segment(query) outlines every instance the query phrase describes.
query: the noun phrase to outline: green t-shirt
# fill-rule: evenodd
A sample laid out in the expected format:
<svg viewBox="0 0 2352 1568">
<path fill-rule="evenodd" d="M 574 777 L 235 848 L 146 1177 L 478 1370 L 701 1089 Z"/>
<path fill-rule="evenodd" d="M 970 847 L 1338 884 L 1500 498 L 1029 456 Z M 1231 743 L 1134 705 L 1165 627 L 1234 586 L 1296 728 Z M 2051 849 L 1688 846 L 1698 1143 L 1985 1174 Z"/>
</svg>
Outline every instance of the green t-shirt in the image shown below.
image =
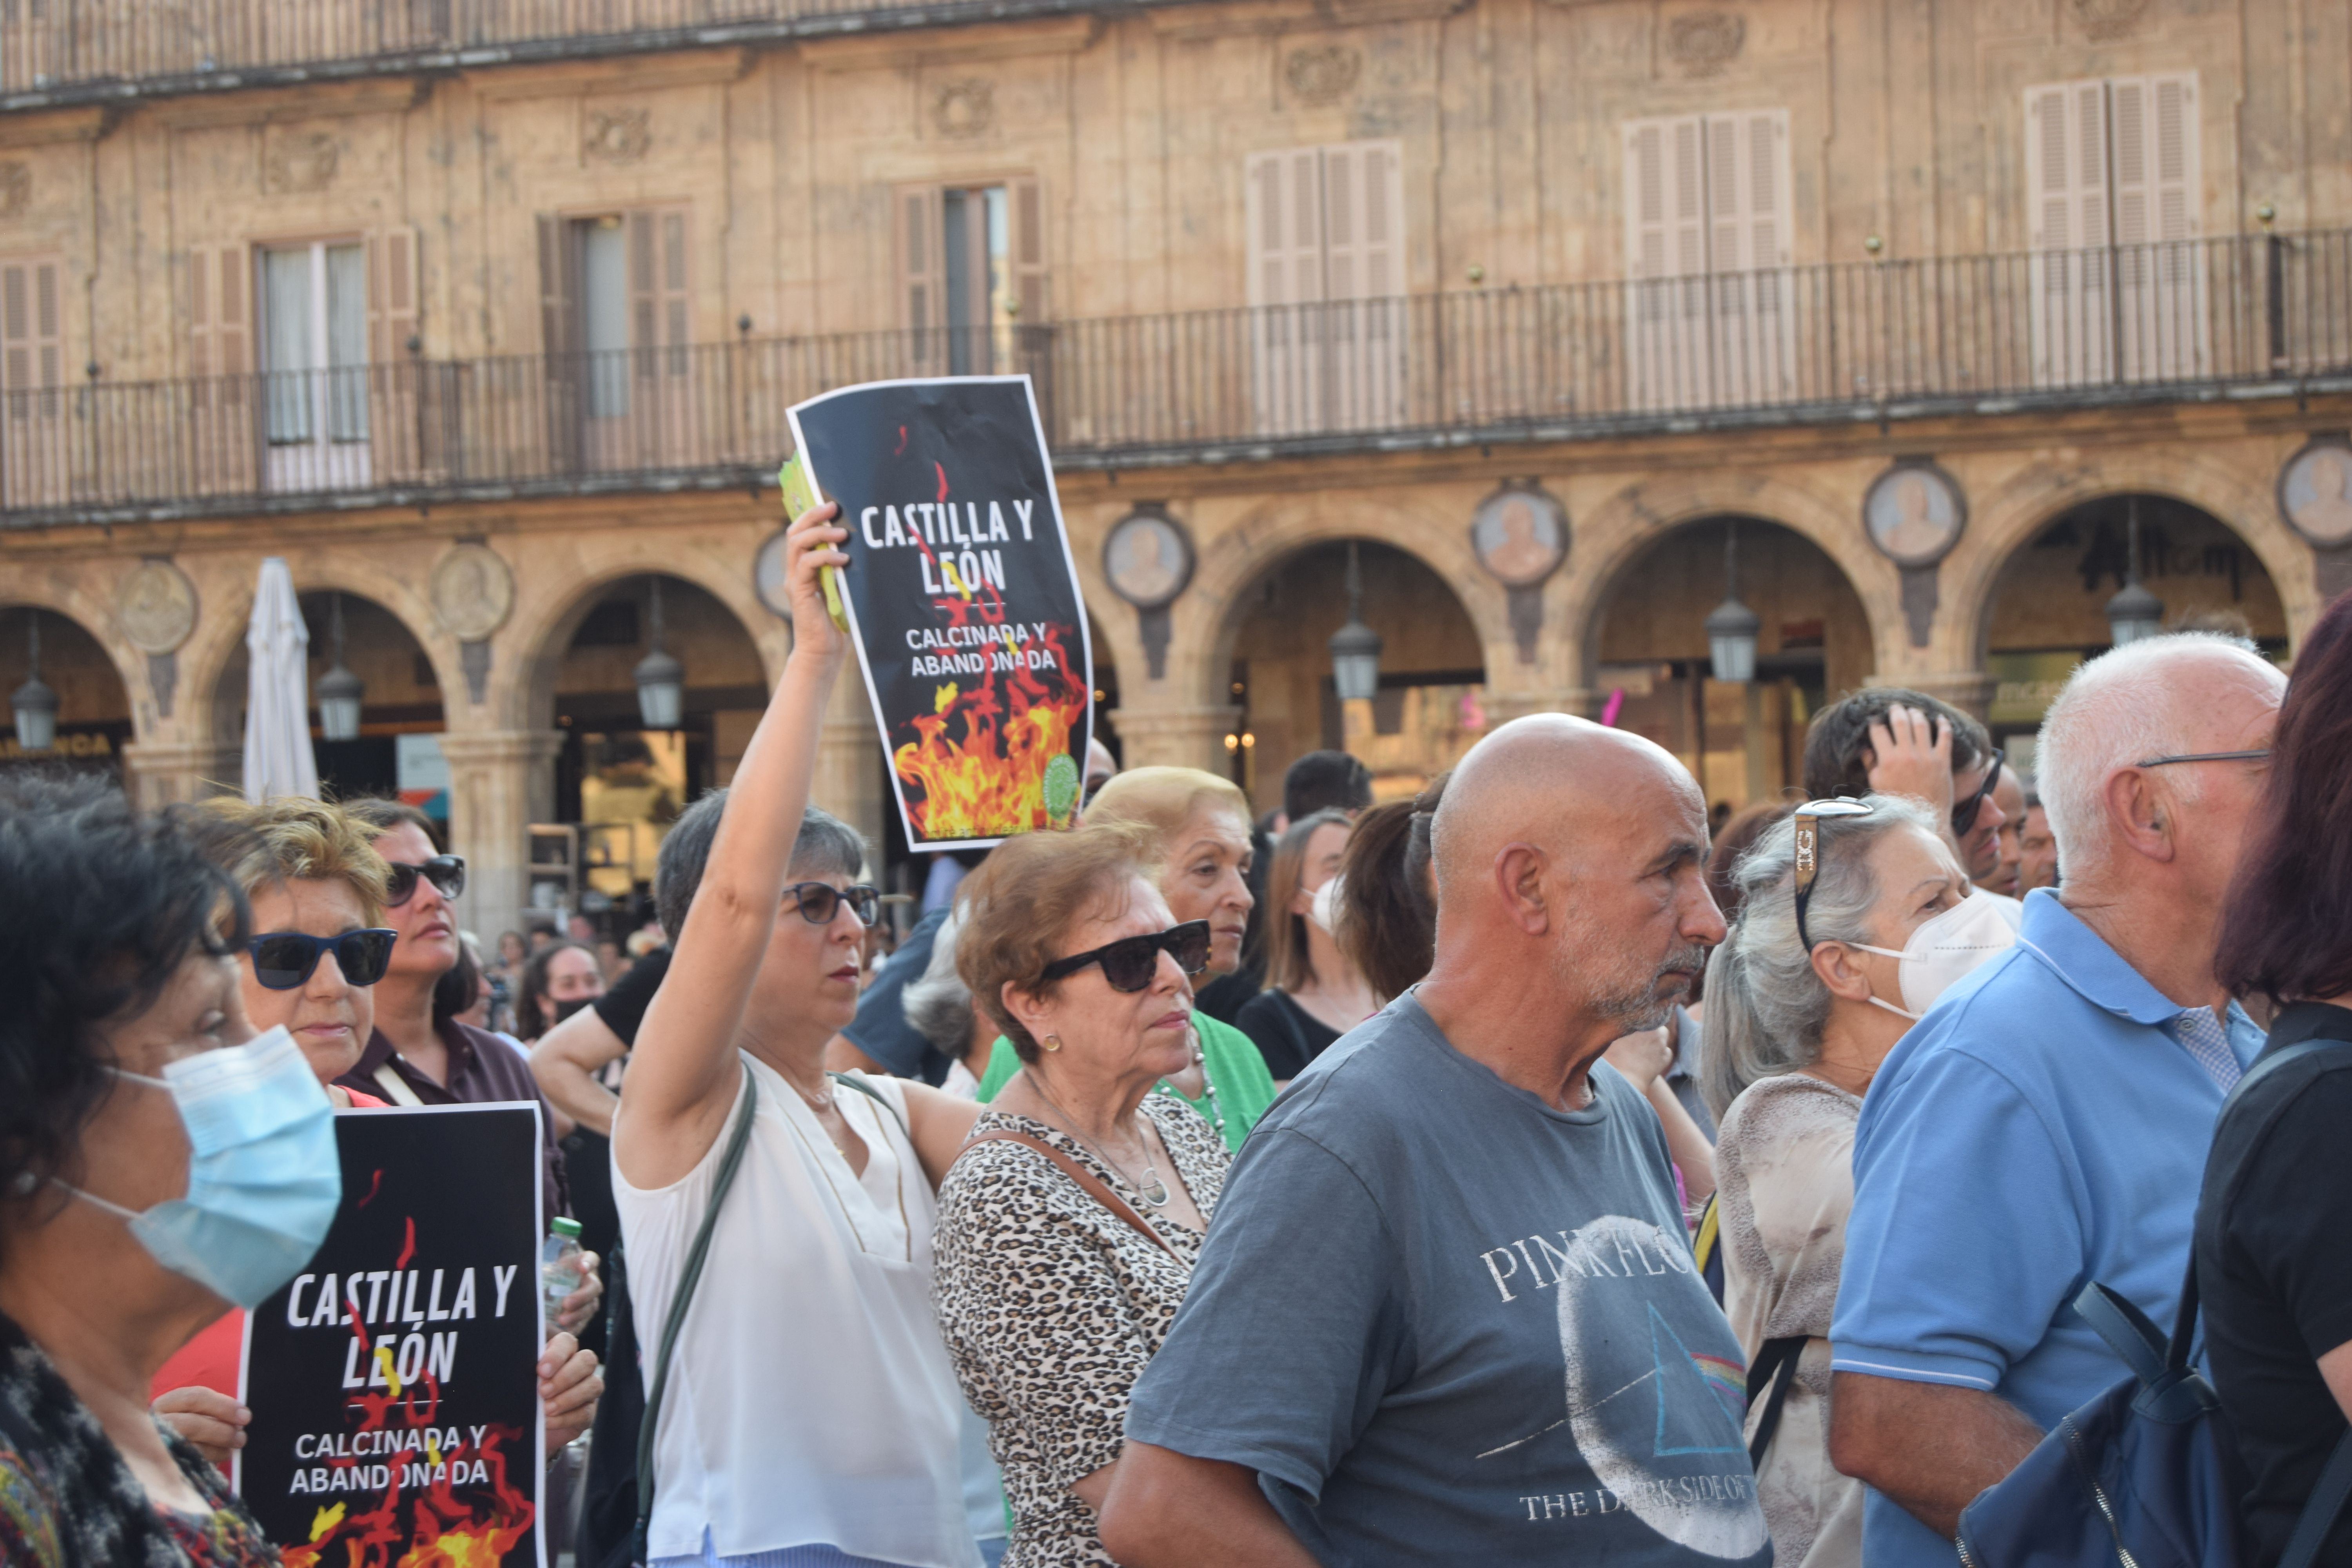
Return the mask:
<svg viewBox="0 0 2352 1568">
<path fill-rule="evenodd" d="M 1230 1151 L 1238 1152 L 1249 1131 L 1276 1097 L 1273 1079 L 1254 1041 L 1235 1027 L 1198 1012 L 1192 1019 L 1200 1043 L 1208 1088 L 1201 1100 L 1177 1095 L 1219 1129 Z M 977 1100 L 988 1104 L 1023 1065 L 1007 1037 L 1000 1036 L 994 1042 L 987 1070 L 981 1082 Z M 1177 1092 L 1162 1083 L 1159 1090 L 1173 1095 Z"/>
</svg>

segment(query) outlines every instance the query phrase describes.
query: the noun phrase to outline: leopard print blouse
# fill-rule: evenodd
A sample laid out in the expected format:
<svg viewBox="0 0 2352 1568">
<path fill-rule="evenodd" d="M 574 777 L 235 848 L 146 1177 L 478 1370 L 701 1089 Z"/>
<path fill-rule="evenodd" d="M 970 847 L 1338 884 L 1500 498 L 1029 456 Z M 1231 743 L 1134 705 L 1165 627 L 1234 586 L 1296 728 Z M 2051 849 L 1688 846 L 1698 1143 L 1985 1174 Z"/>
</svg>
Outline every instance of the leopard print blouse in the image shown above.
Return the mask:
<svg viewBox="0 0 2352 1568">
<path fill-rule="evenodd" d="M 993 1142 L 970 1150 L 956 1162 L 940 1190 L 935 1240 L 935 1300 L 950 1359 L 967 1400 L 991 1426 L 990 1447 L 1002 1470 L 1015 1524 L 1003 1568 L 1062 1568 L 1112 1564 L 1097 1538 L 1095 1513 L 1068 1488 L 1118 1457 L 1130 1390 L 1176 1316 L 1202 1237 L 1145 1207 L 1123 1180 L 1075 1139 L 1039 1121 L 988 1111 L 973 1131 L 1015 1131 L 1047 1142 L 1103 1179 L 1168 1240 L 1181 1264 L 1089 1196 L 1042 1156 L 1015 1143 Z M 1143 1102 L 1199 1211 L 1212 1217 L 1229 1159 L 1222 1140 L 1195 1110 L 1169 1096 L 1154 1094 Z"/>
</svg>

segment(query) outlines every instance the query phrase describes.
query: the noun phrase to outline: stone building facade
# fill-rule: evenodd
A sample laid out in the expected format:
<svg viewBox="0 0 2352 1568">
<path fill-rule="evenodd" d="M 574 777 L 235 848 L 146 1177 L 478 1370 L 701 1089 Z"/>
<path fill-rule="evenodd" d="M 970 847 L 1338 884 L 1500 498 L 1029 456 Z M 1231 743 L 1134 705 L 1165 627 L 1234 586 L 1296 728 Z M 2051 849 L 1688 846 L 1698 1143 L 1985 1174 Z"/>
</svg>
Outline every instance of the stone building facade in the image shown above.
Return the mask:
<svg viewBox="0 0 2352 1568">
<path fill-rule="evenodd" d="M 1339 740 L 1405 789 L 1500 719 L 1544 709 L 1593 713 L 1654 733 L 1732 805 L 1784 788 L 1806 713 L 1869 681 L 1921 686 L 2029 732 L 2039 690 L 2108 637 L 2101 606 L 2135 570 L 2172 614 L 2243 626 L 2281 655 L 2352 574 L 2351 13 L 2284 0 L 1182 0 L 1076 5 L 1044 0 L 861 13 L 853 0 L 643 0 L 639 33 L 593 33 L 561 5 L 467 7 L 395 37 L 382 7 L 319 0 L 309 36 L 192 36 L 79 0 L 51 0 L 44 17 L 90 13 L 70 48 L 30 20 L 0 20 L 0 687 L 22 680 L 34 616 L 68 753 L 163 802 L 236 781 L 246 618 L 262 557 L 289 562 L 322 671 L 337 598 L 374 750 L 342 770 L 380 783 L 388 737 L 438 734 L 450 824 L 490 926 L 527 900 L 529 825 L 577 819 L 603 745 L 635 729 L 626 669 L 646 647 L 653 577 L 688 680 L 681 787 L 722 781 L 791 643 L 756 584 L 790 400 L 875 375 L 1018 371 L 1035 378 L 1095 632 L 1103 723 L 1126 757 L 1230 770 L 1271 805 L 1290 756 Z M 845 681 L 828 727 L 821 797 L 883 837 L 887 780 L 861 693 Z M 1324 647 L 1345 616 L 1348 541 L 1384 649 L 1380 699 L 1339 704 Z M 1713 680 L 1705 630 L 1738 538 L 1737 594 L 1761 616 L 1757 679 Z"/>
</svg>

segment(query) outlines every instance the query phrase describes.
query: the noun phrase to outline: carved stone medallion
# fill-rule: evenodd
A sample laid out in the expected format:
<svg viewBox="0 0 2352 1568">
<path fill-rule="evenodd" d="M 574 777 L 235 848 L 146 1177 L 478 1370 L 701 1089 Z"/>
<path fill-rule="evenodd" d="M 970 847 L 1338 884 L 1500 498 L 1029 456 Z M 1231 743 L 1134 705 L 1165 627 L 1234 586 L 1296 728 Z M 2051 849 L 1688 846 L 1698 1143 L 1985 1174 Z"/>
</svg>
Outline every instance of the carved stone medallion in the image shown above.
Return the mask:
<svg viewBox="0 0 2352 1568">
<path fill-rule="evenodd" d="M 433 567 L 428 592 L 437 618 L 451 636 L 464 642 L 485 639 L 504 624 L 513 605 L 514 585 L 510 570 L 499 555 L 481 544 L 463 543 L 455 546 Z"/>
<path fill-rule="evenodd" d="M 1864 528 L 1874 546 L 1900 566 L 1916 568 L 1931 565 L 1950 551 L 1958 539 L 1966 520 L 1966 500 L 1957 482 L 1931 461 L 1900 460 L 1879 476 L 1866 491 L 1863 505 Z"/>
<path fill-rule="evenodd" d="M 142 561 L 124 580 L 117 595 L 117 622 L 127 642 L 150 657 L 172 653 L 184 643 L 196 624 L 198 609 L 196 592 L 188 578 L 173 563 L 158 558 Z"/>
<path fill-rule="evenodd" d="M 2279 506 L 2284 518 L 2309 542 L 2325 548 L 2352 544 L 2352 446 L 2340 437 L 2317 437 L 2294 455 L 2283 468 L 2278 485 Z"/>
<path fill-rule="evenodd" d="M 932 124 L 941 135 L 953 139 L 970 139 L 984 135 L 994 127 L 996 116 L 992 83 L 983 79 L 968 79 L 942 84 L 934 90 L 931 106 Z"/>
<path fill-rule="evenodd" d="M 755 591 L 762 605 L 782 619 L 791 622 L 792 615 L 789 595 L 787 532 L 780 529 L 762 544 L 755 556 L 753 573 Z"/>
<path fill-rule="evenodd" d="M 20 161 L 0 162 L 0 219 L 19 217 L 29 205 L 32 184 L 30 166 Z"/>
<path fill-rule="evenodd" d="M 1122 599 L 1140 609 L 1162 609 L 1174 601 L 1188 584 L 1195 563 L 1193 549 L 1186 531 L 1158 502 L 1145 502 L 1112 527 L 1104 543 L 1104 578 Z"/>
<path fill-rule="evenodd" d="M 632 163 L 643 158 L 651 147 L 650 110 L 640 108 L 593 108 L 587 110 L 583 135 L 583 158 L 615 164 Z"/>
<path fill-rule="evenodd" d="M 2077 24 L 2089 38 L 2103 40 L 2123 37 L 2131 32 L 2147 10 L 2151 0 L 2069 0 L 2069 7 Z"/>
<path fill-rule="evenodd" d="M 314 193 L 325 189 L 334 178 L 340 163 L 340 146 L 335 137 L 325 131 L 274 134 L 266 144 L 263 165 L 264 190 L 274 195 Z"/>
<path fill-rule="evenodd" d="M 1741 52 L 1745 39 L 1745 19 L 1733 12 L 1704 11 L 1682 14 L 1670 18 L 1667 24 L 1666 52 L 1686 77 L 1706 77 L 1717 74 Z"/>
<path fill-rule="evenodd" d="M 1538 584 L 1558 568 L 1567 554 L 1569 541 L 1568 519 L 1559 500 L 1531 481 L 1508 481 L 1479 505 L 1471 522 L 1471 542 L 1481 565 L 1507 586 L 1518 587 Z"/>
<path fill-rule="evenodd" d="M 1337 101 L 1354 89 L 1361 72 L 1362 56 L 1357 48 L 1336 43 L 1294 49 L 1286 58 L 1284 76 L 1294 96 L 1303 103 L 1319 105 Z"/>
</svg>

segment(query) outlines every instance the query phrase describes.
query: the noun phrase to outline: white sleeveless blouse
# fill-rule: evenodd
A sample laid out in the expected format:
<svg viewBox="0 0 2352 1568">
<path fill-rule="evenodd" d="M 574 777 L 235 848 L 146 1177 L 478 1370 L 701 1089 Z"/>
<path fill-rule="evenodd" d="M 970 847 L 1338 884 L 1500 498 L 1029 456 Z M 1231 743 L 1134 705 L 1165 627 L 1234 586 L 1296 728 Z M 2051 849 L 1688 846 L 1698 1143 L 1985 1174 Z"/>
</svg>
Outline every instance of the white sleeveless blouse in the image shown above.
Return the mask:
<svg viewBox="0 0 2352 1568">
<path fill-rule="evenodd" d="M 743 1070 L 759 1082 L 759 1100 L 742 1164 L 721 1209 L 703 1273 L 681 1328 L 655 1443 L 656 1496 L 648 1546 L 651 1558 L 700 1554 L 705 1527 L 722 1559 L 812 1543 L 913 1568 L 976 1568 L 980 1561 L 962 1504 L 957 1421 L 963 1404 L 932 1310 L 934 1194 L 902 1129 L 904 1093 L 895 1079 L 863 1078 L 899 1115 L 853 1089 L 839 1089 L 836 1104 L 870 1151 L 863 1174 L 855 1174 L 797 1091 L 774 1070 L 745 1055 Z M 708 1155 L 685 1177 L 666 1188 L 638 1189 L 613 1172 L 645 1383 L 649 1393 L 661 1330 L 740 1104 L 740 1090 Z"/>
</svg>

